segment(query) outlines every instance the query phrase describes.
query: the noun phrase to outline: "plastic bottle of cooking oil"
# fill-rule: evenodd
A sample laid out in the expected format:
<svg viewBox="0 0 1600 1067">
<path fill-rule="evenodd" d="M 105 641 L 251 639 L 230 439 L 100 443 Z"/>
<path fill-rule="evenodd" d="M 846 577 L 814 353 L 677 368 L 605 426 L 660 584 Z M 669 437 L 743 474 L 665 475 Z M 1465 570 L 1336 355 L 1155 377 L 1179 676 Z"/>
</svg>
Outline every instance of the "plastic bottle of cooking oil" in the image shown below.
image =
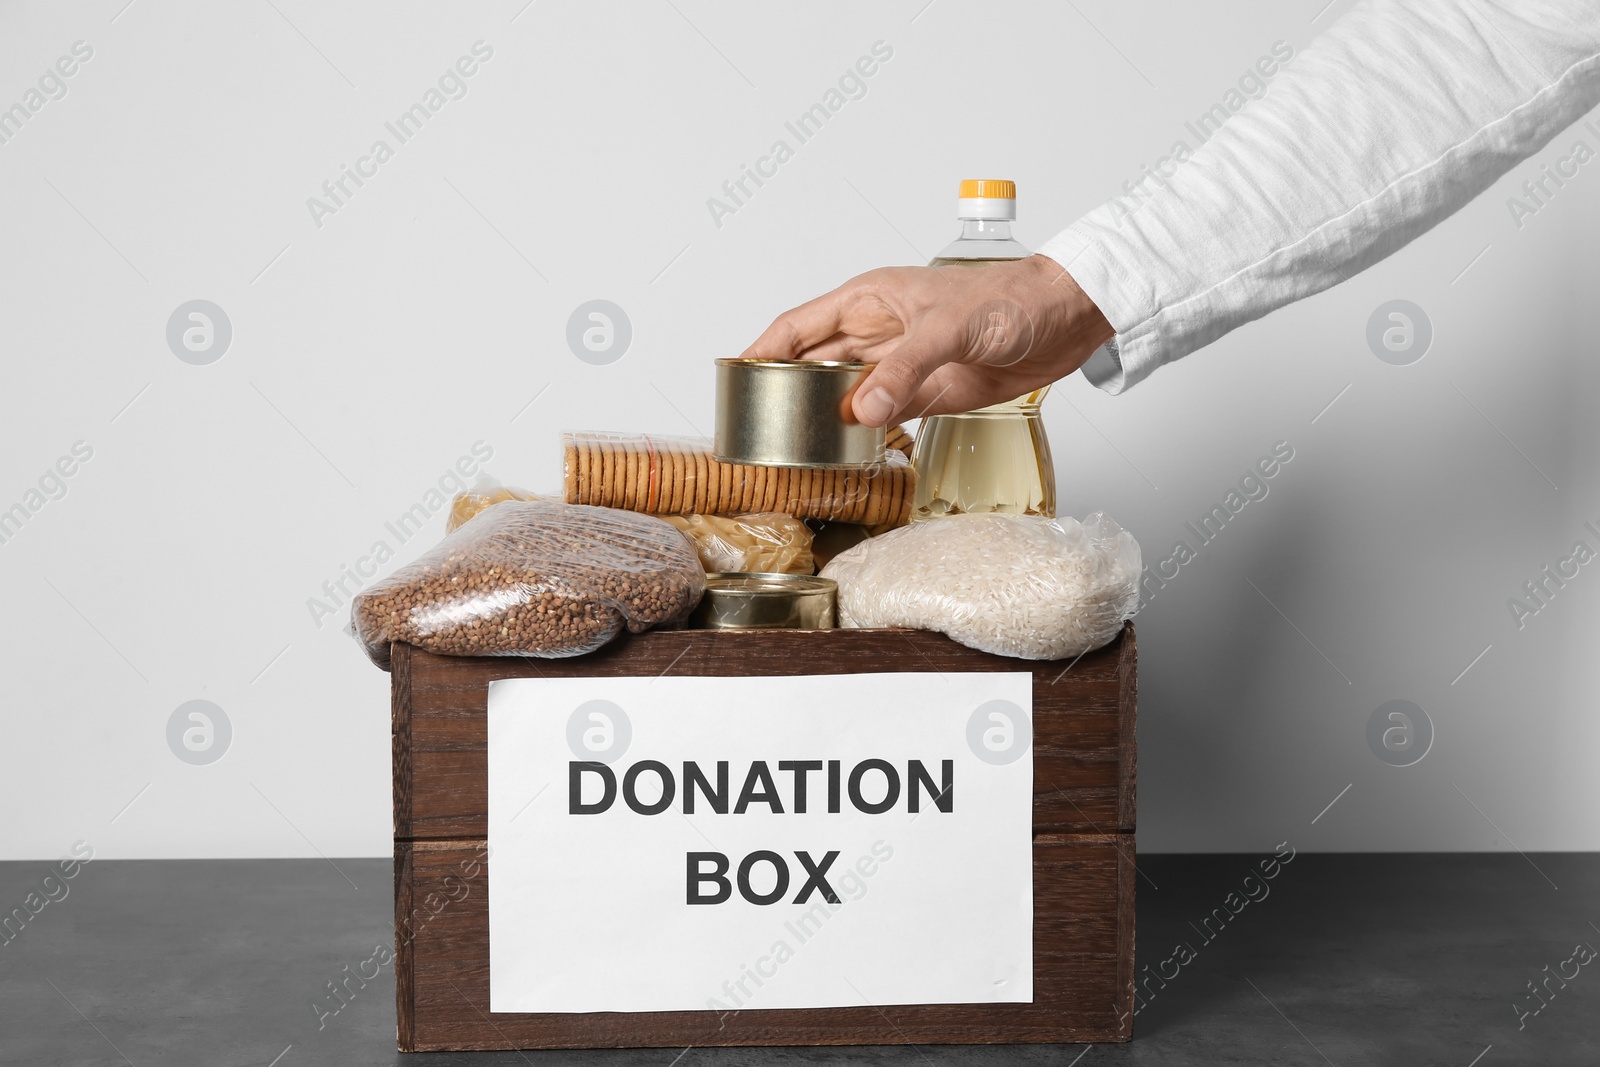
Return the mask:
<svg viewBox="0 0 1600 1067">
<path fill-rule="evenodd" d="M 1055 481 L 1051 456 L 1039 410 L 1048 385 L 1010 401 L 964 413 L 925 417 L 917 433 L 912 462 L 918 475 L 913 521 L 958 514 L 1001 512 L 1055 517 Z M 985 179 L 961 181 L 958 216 L 963 228 L 960 236 L 929 264 L 942 269 L 984 269 L 986 264 L 1025 258 L 1031 253 L 1010 235 L 1015 214 L 1015 185 L 1012 181 Z M 1017 315 L 998 307 L 991 316 L 990 329 L 1030 329 Z"/>
</svg>

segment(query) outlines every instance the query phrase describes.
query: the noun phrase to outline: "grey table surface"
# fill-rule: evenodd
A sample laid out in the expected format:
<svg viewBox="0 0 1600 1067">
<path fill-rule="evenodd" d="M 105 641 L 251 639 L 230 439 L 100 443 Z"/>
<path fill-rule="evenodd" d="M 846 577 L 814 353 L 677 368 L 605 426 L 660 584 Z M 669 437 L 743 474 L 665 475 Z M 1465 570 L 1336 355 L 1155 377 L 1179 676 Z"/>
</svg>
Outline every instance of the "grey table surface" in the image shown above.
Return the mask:
<svg viewBox="0 0 1600 1067">
<path fill-rule="evenodd" d="M 337 1014 L 320 1016 L 314 1005 L 335 980 L 391 939 L 391 869 L 387 860 L 92 861 L 0 947 L 0 1064 L 101 1064 L 296 1067 L 309 1064 L 502 1064 L 681 1067 L 741 1064 L 1256 1064 L 1555 1065 L 1600 1063 L 1600 966 L 1575 962 L 1600 941 L 1600 856 L 1589 854 L 1299 855 L 1224 924 L 1201 922 L 1241 887 L 1261 856 L 1141 856 L 1138 905 L 1138 972 L 1148 992 L 1129 1045 L 856 1047 L 403 1054 L 396 1052 L 392 969 L 387 968 Z M 39 889 L 49 863 L 0 863 L 0 908 L 8 912 Z M 1180 941 L 1191 949 L 1182 965 L 1167 963 Z"/>
</svg>

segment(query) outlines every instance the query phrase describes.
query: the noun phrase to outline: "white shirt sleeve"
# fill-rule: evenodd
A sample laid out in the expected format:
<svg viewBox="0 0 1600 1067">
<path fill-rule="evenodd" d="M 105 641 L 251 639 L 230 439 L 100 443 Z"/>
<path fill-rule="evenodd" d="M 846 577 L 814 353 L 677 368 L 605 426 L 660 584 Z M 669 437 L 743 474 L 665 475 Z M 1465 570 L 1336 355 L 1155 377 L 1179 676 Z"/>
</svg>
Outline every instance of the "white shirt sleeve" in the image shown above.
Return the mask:
<svg viewBox="0 0 1600 1067">
<path fill-rule="evenodd" d="M 1365 0 L 1300 53 L 1279 44 L 1288 57 L 1261 95 L 1201 129 L 1208 139 L 1157 164 L 1158 175 L 1077 221 L 1038 250 L 1064 266 L 1118 332 L 1082 369 L 1091 382 L 1113 393 L 1271 310 L 1328 288 L 1381 260 L 1450 215 L 1600 102 L 1600 0 Z"/>
</svg>

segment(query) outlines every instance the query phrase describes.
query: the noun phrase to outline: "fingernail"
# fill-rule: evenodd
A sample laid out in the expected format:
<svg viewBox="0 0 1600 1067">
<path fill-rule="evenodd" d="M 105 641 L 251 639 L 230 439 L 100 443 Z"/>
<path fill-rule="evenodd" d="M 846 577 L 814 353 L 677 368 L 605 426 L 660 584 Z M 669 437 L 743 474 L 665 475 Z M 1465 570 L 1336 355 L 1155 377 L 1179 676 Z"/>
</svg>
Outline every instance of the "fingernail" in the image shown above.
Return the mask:
<svg viewBox="0 0 1600 1067">
<path fill-rule="evenodd" d="M 864 421 L 876 424 L 885 423 L 893 413 L 896 405 L 889 393 L 880 387 L 871 389 L 857 401 L 857 409 Z"/>
</svg>

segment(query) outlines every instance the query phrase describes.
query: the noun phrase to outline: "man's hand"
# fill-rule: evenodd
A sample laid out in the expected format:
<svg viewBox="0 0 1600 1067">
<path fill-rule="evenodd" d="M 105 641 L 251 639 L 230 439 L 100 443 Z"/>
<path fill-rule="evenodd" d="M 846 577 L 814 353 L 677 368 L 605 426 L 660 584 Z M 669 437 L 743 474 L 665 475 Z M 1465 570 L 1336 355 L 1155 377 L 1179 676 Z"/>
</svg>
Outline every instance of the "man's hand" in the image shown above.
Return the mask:
<svg viewBox="0 0 1600 1067">
<path fill-rule="evenodd" d="M 780 315 L 743 354 L 742 358 L 858 360 L 877 364 L 853 399 L 854 416 L 863 424 L 885 426 L 902 419 L 966 411 L 1014 399 L 1074 372 L 1114 331 L 1099 310 L 1057 262 L 1037 254 L 1023 260 L 952 266 L 882 268 L 857 276 L 835 290 Z"/>
</svg>

